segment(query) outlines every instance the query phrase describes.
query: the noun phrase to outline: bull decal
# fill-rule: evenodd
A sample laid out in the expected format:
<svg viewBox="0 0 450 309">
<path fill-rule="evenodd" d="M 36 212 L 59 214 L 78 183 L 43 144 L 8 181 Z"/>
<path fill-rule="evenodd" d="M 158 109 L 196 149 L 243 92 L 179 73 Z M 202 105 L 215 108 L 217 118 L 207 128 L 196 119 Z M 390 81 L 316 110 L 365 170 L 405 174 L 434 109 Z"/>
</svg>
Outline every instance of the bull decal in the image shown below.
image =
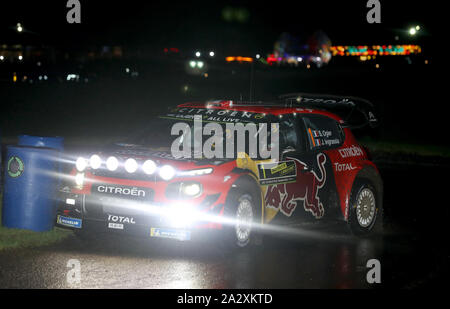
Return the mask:
<svg viewBox="0 0 450 309">
<path fill-rule="evenodd" d="M 311 212 L 312 215 L 317 219 L 323 217 L 324 213 L 324 208 L 318 196 L 319 189 L 323 187 L 326 181 L 326 172 L 325 168 L 326 156 L 322 153 L 317 154 L 317 161 L 321 174 L 319 178 L 314 171 L 307 171 L 306 169 L 307 165 L 299 160 L 298 159 L 290 158 L 296 162 L 298 174 L 296 182 L 275 185 L 269 186 L 265 196 L 265 201 L 267 206 L 275 209 L 279 209 L 283 214 L 290 217 L 297 206 L 297 201 L 303 201 L 305 211 Z"/>
</svg>

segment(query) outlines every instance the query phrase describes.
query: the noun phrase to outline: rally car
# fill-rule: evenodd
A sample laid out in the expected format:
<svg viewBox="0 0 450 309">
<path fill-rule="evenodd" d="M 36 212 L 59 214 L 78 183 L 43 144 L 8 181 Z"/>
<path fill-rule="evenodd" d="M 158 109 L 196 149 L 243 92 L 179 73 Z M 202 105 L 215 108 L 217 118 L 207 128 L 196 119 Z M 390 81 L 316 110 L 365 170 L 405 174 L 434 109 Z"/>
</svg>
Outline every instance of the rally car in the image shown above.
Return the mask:
<svg viewBox="0 0 450 309">
<path fill-rule="evenodd" d="M 372 104 L 359 98 L 295 93 L 284 96 L 274 102 L 244 102 L 228 100 L 181 104 L 149 122 L 148 127 L 124 141 L 105 147 L 100 151 L 75 158 L 69 181 L 62 189 L 56 220 L 58 226 L 74 229 L 80 235 L 94 235 L 98 232 L 115 232 L 149 237 L 170 238 L 186 241 L 204 237 L 217 237 L 232 247 L 245 247 L 259 239 L 258 235 L 274 226 L 297 226 L 305 222 L 340 221 L 355 235 L 373 234 L 382 225 L 382 209 L 383 187 L 380 175 L 367 150 L 356 141 L 351 129 L 363 126 L 375 127 L 378 122 Z M 250 147 L 267 126 L 266 157 Z M 258 131 L 231 132 L 232 124 L 255 124 Z M 236 137 L 245 143 L 241 148 L 228 141 Z M 214 138 L 198 142 L 205 132 Z M 200 126 L 191 123 L 202 120 Z M 184 142 L 183 147 L 175 147 Z"/>
</svg>

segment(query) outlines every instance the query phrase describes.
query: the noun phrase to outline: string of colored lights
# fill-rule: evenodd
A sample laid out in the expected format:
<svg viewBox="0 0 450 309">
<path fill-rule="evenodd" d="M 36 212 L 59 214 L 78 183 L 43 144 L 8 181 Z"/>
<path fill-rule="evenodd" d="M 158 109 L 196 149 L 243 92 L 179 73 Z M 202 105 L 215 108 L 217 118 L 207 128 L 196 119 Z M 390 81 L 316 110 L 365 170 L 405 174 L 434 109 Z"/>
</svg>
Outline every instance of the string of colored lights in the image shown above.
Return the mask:
<svg viewBox="0 0 450 309">
<path fill-rule="evenodd" d="M 408 55 L 417 54 L 421 53 L 421 47 L 417 45 L 374 45 L 372 46 L 331 46 L 330 51 L 332 52 L 332 56 L 389 56 L 402 55 L 400 56 Z"/>
</svg>

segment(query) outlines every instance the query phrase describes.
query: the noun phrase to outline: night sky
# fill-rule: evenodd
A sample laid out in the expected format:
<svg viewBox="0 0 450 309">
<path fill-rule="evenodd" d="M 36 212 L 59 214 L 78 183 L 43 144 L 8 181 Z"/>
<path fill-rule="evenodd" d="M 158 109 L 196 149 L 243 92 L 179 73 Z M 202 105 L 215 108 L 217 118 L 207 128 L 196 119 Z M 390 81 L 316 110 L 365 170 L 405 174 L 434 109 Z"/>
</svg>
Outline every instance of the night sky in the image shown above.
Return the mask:
<svg viewBox="0 0 450 309">
<path fill-rule="evenodd" d="M 186 1 L 93 1 L 81 0 L 81 25 L 67 24 L 66 19 L 67 8 L 65 0 L 57 1 L 16 1 L 9 3 L 2 3 L 0 10 L 0 42 L 13 43 L 18 40 L 14 28 L 17 22 L 21 22 L 27 31 L 22 37 L 52 45 L 78 46 L 121 45 L 134 48 L 158 47 L 177 47 L 182 49 L 203 48 L 212 48 L 226 52 L 252 53 L 271 50 L 274 42 L 282 32 L 289 32 L 305 39 L 316 30 L 322 29 L 331 39 L 333 44 L 368 44 L 377 43 L 384 44 L 395 43 L 394 37 L 399 36 L 399 43 L 411 42 L 406 30 L 411 26 L 419 24 L 423 27 L 422 37 L 414 40 L 430 40 L 434 30 L 433 20 L 439 23 L 433 14 L 439 10 L 440 1 L 434 4 L 410 1 L 392 1 L 380 0 L 382 24 L 367 24 L 366 19 L 366 0 L 352 1 Z M 226 21 L 222 15 L 227 8 L 244 11 L 247 16 L 243 21 Z"/>
</svg>

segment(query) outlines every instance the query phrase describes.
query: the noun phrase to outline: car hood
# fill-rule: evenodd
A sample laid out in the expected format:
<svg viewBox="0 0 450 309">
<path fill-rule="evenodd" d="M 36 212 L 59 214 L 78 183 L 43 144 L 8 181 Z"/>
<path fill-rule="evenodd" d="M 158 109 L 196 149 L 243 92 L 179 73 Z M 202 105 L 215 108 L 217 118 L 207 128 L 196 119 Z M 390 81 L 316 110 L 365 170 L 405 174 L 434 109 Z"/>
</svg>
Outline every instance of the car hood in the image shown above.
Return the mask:
<svg viewBox="0 0 450 309">
<path fill-rule="evenodd" d="M 234 160 L 232 159 L 205 159 L 183 158 L 177 158 L 173 156 L 169 150 L 160 148 L 158 149 L 140 145 L 130 144 L 118 143 L 112 145 L 101 151 L 101 155 L 104 157 L 112 155 L 112 156 L 116 156 L 124 160 L 128 158 L 133 158 L 139 160 L 151 159 L 158 165 L 170 164 L 172 166 L 182 170 L 200 168 L 206 166 L 217 166 Z"/>
</svg>

